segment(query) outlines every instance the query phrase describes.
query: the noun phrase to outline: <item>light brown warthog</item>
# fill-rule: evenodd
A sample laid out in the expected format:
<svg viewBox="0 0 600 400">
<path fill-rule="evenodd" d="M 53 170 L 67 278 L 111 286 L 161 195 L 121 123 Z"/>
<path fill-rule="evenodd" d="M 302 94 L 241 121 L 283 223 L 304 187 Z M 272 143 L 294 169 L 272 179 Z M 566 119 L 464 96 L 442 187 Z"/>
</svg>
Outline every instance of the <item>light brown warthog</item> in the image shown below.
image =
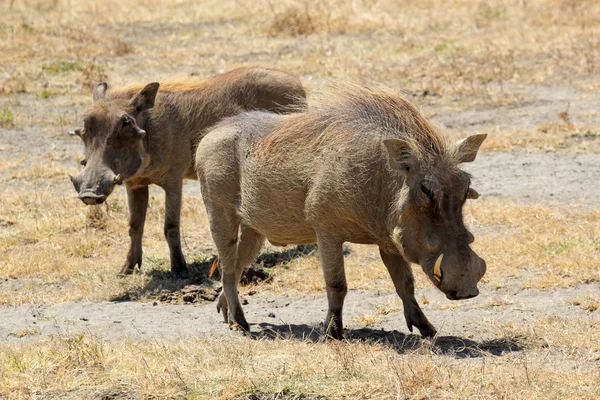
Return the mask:
<svg viewBox="0 0 600 400">
<path fill-rule="evenodd" d="M 243 268 L 257 256 L 266 237 L 273 244 L 302 244 L 317 243 L 326 284 L 329 307 L 326 321 L 327 333 L 336 338 L 343 337 L 342 308 L 347 291 L 342 246 L 344 242 L 376 244 L 402 301 L 408 328 L 416 326 L 424 337 L 437 333 L 421 310 L 414 296 L 414 281 L 409 263 L 418 263 L 434 284 L 452 301 L 478 296 L 477 283 L 485 273 L 486 263 L 468 246 L 475 239 L 463 223 L 462 209 L 466 199 L 479 197 L 470 186 L 470 176 L 459 168 L 459 164 L 473 161 L 485 135 L 471 136 L 450 146 L 411 103 L 399 95 L 355 86 L 340 86 L 315 101 L 306 112 L 285 116 L 253 112 L 226 119 L 207 134 L 197 150 L 196 165 L 213 237 L 217 247 L 223 274 L 224 295 L 219 300 L 219 305 L 227 309 L 230 327 L 249 329 L 238 299 L 237 286 Z"/>
<path fill-rule="evenodd" d="M 182 183 L 184 178 L 196 179 L 193 157 L 196 147 L 207 128 L 224 118 L 246 110 L 263 110 L 284 113 L 305 104 L 305 92 L 298 78 L 280 71 L 261 68 L 241 68 L 203 80 L 191 78 L 186 80 L 166 82 L 159 87 L 159 83 L 108 90 L 105 83 L 98 85 L 93 94 L 93 105 L 85 112 L 83 128 L 78 128 L 73 132 L 83 139 L 85 148 L 84 157 L 80 162 L 85 168 L 72 181 L 80 199 L 88 205 L 99 204 L 105 201 L 117 184 L 126 183 L 130 216 L 129 231 L 131 242 L 129 253 L 121 272 L 127 274 L 132 272 L 136 264 L 141 267 L 142 259 L 142 238 L 148 200 L 148 185 L 156 184 L 166 191 L 166 209 L 164 232 L 170 249 L 171 271 L 176 276 L 185 276 L 187 269 L 180 242 L 180 212 L 182 197 Z"/>
</svg>

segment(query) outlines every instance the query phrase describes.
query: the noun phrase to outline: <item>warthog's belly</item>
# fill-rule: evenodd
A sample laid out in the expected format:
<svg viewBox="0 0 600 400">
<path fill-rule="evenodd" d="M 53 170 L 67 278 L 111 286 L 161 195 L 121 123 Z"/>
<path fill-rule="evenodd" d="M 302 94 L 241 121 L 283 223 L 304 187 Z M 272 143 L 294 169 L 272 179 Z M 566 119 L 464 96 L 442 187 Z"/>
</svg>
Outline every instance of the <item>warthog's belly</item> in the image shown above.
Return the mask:
<svg viewBox="0 0 600 400">
<path fill-rule="evenodd" d="M 310 226 L 306 226 L 299 229 L 295 226 L 291 226 L 285 231 L 276 231 L 269 227 L 255 227 L 255 229 L 265 236 L 270 243 L 276 246 L 295 245 L 304 245 L 316 243 L 316 235 Z"/>
<path fill-rule="evenodd" d="M 242 214 L 242 223 L 261 233 L 269 242 L 275 245 L 308 244 L 312 244 L 316 243 L 316 235 L 311 225 L 301 218 L 294 218 L 293 215 L 284 213 L 280 215 L 276 212 L 270 212 L 265 209 L 261 209 L 254 212 L 247 212 Z"/>
</svg>

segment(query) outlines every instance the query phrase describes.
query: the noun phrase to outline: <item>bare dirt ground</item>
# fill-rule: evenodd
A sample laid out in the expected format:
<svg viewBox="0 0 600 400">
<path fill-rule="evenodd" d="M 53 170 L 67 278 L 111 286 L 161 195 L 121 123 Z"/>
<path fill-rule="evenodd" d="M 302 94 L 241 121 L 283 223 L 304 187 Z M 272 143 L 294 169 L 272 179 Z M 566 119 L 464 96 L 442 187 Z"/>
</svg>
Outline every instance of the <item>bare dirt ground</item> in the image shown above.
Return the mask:
<svg viewBox="0 0 600 400">
<path fill-rule="evenodd" d="M 77 1 L 38 2 L 32 0 L 0 3 L 6 22 L 0 19 L 0 399 L 68 399 L 167 398 L 263 399 L 450 398 L 600 398 L 600 114 L 600 71 L 599 44 L 600 10 L 594 1 L 553 0 L 485 2 L 374 2 L 224 2 L 151 1 L 144 9 L 127 0 L 94 4 Z M 324 340 L 321 323 L 325 316 L 326 295 L 314 252 L 266 247 L 259 263 L 270 276 L 241 288 L 244 308 L 253 333 L 248 338 L 230 331 L 212 301 L 221 283 L 206 276 L 215 253 L 196 181 L 186 182 L 182 221 L 185 253 L 193 276 L 176 282 L 168 274 L 168 251 L 162 235 L 163 194 L 154 187 L 144 240 L 144 267 L 138 274 L 124 278 L 115 277 L 127 250 L 127 209 L 123 190 L 117 190 L 105 207 L 87 208 L 77 200 L 66 174 L 76 172 L 80 139 L 68 136 L 91 97 L 91 86 L 105 79 L 112 85 L 193 74 L 203 76 L 247 64 L 266 64 L 298 74 L 309 89 L 318 89 L 329 76 L 381 83 L 408 92 L 424 111 L 452 140 L 483 131 L 489 135 L 476 161 L 466 167 L 481 198 L 465 206 L 465 221 L 476 236 L 475 248 L 489 265 L 478 298 L 460 302 L 448 302 L 415 267 L 418 301 L 440 334 L 434 341 L 424 340 L 406 328 L 401 304 L 374 247 L 348 244 L 345 259 L 350 290 L 344 311 L 347 340 L 339 343 Z"/>
</svg>

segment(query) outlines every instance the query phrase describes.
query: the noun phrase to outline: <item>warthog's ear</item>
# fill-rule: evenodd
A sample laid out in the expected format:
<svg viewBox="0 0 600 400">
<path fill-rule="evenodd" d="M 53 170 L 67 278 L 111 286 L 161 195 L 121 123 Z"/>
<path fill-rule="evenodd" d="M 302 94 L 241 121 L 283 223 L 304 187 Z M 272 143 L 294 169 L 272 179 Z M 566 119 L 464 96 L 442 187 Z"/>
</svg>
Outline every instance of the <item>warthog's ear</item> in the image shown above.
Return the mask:
<svg viewBox="0 0 600 400">
<path fill-rule="evenodd" d="M 121 124 L 121 129 L 118 135 L 122 135 L 126 137 L 138 139 L 143 139 L 146 134 L 146 132 L 138 127 L 133 117 L 129 115 L 125 114 L 120 118 Z"/>
<path fill-rule="evenodd" d="M 93 101 L 94 103 L 105 98 L 106 91 L 108 86 L 107 83 L 103 82 L 103 83 L 98 84 L 94 90 L 93 95 Z"/>
<path fill-rule="evenodd" d="M 140 112 L 152 108 L 155 104 L 155 100 L 159 86 L 159 82 L 154 82 L 147 85 L 138 93 L 131 99 L 130 104 L 136 107 L 136 112 Z"/>
<path fill-rule="evenodd" d="M 74 135 L 81 137 L 79 138 L 83 138 L 83 132 L 82 128 L 75 128 L 74 130 L 69 132 L 70 137 L 71 136 L 76 136 Z"/>
<path fill-rule="evenodd" d="M 405 141 L 398 139 L 385 139 L 383 142 L 386 147 L 389 156 L 390 164 L 393 168 L 409 170 L 412 164 L 412 160 L 411 147 L 409 143 Z"/>
<path fill-rule="evenodd" d="M 471 188 L 469 188 L 467 194 L 466 198 L 468 199 L 472 199 L 474 200 L 479 198 L 479 194 L 475 189 Z"/>
<path fill-rule="evenodd" d="M 470 162 L 474 161 L 476 157 L 478 151 L 482 143 L 488 135 L 486 134 L 476 134 L 463 139 L 456 142 L 456 157 L 459 163 Z"/>
</svg>

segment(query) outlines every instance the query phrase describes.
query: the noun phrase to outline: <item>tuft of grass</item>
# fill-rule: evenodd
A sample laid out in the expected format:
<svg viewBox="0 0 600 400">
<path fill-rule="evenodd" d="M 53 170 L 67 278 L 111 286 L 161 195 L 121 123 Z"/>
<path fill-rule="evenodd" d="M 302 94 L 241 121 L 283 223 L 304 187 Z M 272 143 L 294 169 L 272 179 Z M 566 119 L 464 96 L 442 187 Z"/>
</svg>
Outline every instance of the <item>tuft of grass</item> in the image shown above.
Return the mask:
<svg viewBox="0 0 600 400">
<path fill-rule="evenodd" d="M 588 293 L 580 298 L 569 300 L 570 304 L 577 306 L 587 311 L 592 312 L 596 311 L 596 310 L 600 309 L 600 297 Z"/>
<path fill-rule="evenodd" d="M 41 65 L 41 70 L 48 73 L 53 74 L 64 74 L 76 71 L 82 68 L 82 63 L 78 60 L 74 61 L 57 61 Z"/>
<path fill-rule="evenodd" d="M 13 112 L 9 109 L 7 108 L 3 108 L 0 112 L 0 126 L 5 127 L 9 127 L 14 125 L 14 116 Z"/>
<path fill-rule="evenodd" d="M 47 99 L 53 96 L 54 94 L 51 90 L 45 89 L 39 93 L 39 97 L 45 99 Z"/>
</svg>

